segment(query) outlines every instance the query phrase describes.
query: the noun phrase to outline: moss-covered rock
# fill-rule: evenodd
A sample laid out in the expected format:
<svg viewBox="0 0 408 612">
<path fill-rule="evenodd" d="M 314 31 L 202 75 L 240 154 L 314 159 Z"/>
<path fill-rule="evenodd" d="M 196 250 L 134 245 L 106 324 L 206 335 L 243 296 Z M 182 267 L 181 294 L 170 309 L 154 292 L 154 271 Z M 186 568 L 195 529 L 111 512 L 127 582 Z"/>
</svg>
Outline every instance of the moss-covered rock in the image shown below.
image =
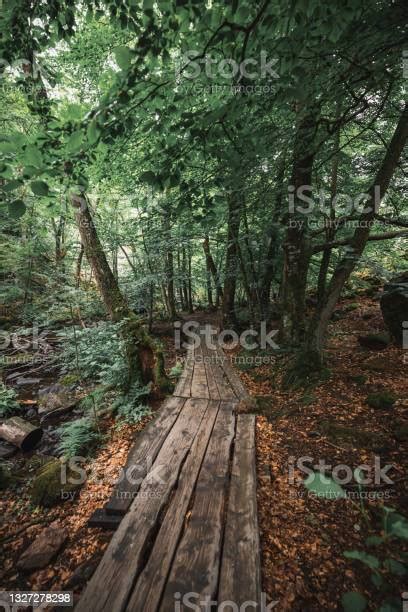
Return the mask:
<svg viewBox="0 0 408 612">
<path fill-rule="evenodd" d="M 380 333 L 376 334 L 368 334 L 364 336 L 359 336 L 358 341 L 361 346 L 369 350 L 383 350 L 388 347 L 391 341 L 389 334 L 385 333 Z"/>
<path fill-rule="evenodd" d="M 79 476 L 78 473 L 70 471 L 62 459 L 54 459 L 39 468 L 32 484 L 30 494 L 33 504 L 41 506 L 50 507 L 67 500 L 72 500 L 79 489 L 82 485 L 71 482 L 72 478 L 76 482 Z"/>
<path fill-rule="evenodd" d="M 380 409 L 387 409 L 391 408 L 394 404 L 398 398 L 394 394 L 386 390 L 371 394 L 367 397 L 366 401 L 369 406 L 373 408 Z"/>
<path fill-rule="evenodd" d="M 393 429 L 394 436 L 397 440 L 401 442 L 408 441 L 408 423 L 404 423 L 400 421 L 397 421 L 394 426 Z"/>
<path fill-rule="evenodd" d="M 4 464 L 5 463 L 0 463 L 0 490 L 3 490 L 7 488 L 12 483 L 12 479 L 10 471 Z"/>
</svg>

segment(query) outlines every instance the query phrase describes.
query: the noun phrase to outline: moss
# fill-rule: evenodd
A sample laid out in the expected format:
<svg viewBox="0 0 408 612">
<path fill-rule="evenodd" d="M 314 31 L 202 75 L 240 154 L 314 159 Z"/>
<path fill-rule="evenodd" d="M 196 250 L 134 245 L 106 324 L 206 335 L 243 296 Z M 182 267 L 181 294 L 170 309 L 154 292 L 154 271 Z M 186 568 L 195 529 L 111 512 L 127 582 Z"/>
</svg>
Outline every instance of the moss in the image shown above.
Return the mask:
<svg viewBox="0 0 408 612">
<path fill-rule="evenodd" d="M 392 393 L 386 390 L 376 393 L 371 394 L 367 397 L 366 401 L 369 406 L 373 408 L 380 409 L 387 409 L 392 407 L 397 399 L 397 397 Z"/>
<path fill-rule="evenodd" d="M 353 375 L 355 376 L 350 376 L 350 380 L 358 384 L 365 384 L 367 380 L 367 376 L 363 375 Z"/>
<path fill-rule="evenodd" d="M 343 311 L 347 313 L 355 310 L 359 308 L 359 304 L 355 302 L 354 302 L 344 306 Z"/>
<path fill-rule="evenodd" d="M 79 376 L 75 374 L 67 374 L 59 380 L 59 383 L 64 386 L 70 386 L 75 383 L 79 382 Z"/>
<path fill-rule="evenodd" d="M 10 470 L 2 463 L 0 465 L 0 490 L 3 490 L 9 487 L 12 483 L 12 478 Z"/>
<path fill-rule="evenodd" d="M 388 440 L 385 434 L 381 432 L 376 432 L 359 429 L 354 426 L 347 427 L 330 420 L 324 420 L 319 423 L 319 430 L 326 436 L 334 442 L 341 443 L 348 443 L 354 446 L 360 446 L 369 448 L 374 447 L 376 448 L 386 446 Z"/>
<path fill-rule="evenodd" d="M 71 499 L 82 485 L 70 483 L 70 478 L 78 480 L 79 476 L 77 472 L 73 472 L 64 466 L 62 461 L 58 459 L 53 459 L 39 469 L 33 481 L 30 492 L 31 499 L 34 505 L 39 506 L 51 507 L 59 503 L 65 499 Z M 62 477 L 66 474 L 66 478 Z"/>
</svg>

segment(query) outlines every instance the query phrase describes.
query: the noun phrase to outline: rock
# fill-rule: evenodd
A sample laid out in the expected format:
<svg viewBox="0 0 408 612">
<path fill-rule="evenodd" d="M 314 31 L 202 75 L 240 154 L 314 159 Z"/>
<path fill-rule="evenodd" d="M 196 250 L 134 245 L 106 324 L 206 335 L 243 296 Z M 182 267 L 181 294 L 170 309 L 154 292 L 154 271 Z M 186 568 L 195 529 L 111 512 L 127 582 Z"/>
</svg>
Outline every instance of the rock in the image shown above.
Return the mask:
<svg viewBox="0 0 408 612">
<path fill-rule="evenodd" d="M 366 401 L 369 406 L 373 408 L 380 409 L 387 409 L 393 406 L 397 399 L 394 394 L 388 391 L 383 391 L 371 394 L 367 397 Z"/>
<path fill-rule="evenodd" d="M 394 278 L 384 286 L 384 290 L 380 300 L 381 309 L 384 321 L 393 339 L 398 346 L 403 346 L 403 322 L 408 320 L 408 271 Z"/>
<path fill-rule="evenodd" d="M 26 417 L 29 418 L 36 418 L 37 416 L 37 411 L 33 408 L 29 408 L 26 413 Z"/>
<path fill-rule="evenodd" d="M 59 389 L 57 390 L 39 393 L 39 408 L 38 412 L 39 416 L 43 416 L 53 412 L 62 413 L 74 407 L 78 400 L 69 393 L 66 388 L 65 388 L 60 385 L 53 385 Z"/>
<path fill-rule="evenodd" d="M 394 436 L 397 440 L 401 442 L 408 441 L 408 423 L 398 422 L 394 425 L 393 432 L 394 432 Z"/>
<path fill-rule="evenodd" d="M 68 536 L 66 531 L 58 521 L 54 521 L 50 526 L 43 530 L 40 534 L 26 550 L 22 554 L 17 563 L 18 570 L 29 572 L 46 567 L 58 553 L 66 541 Z"/>
<path fill-rule="evenodd" d="M 380 333 L 376 334 L 369 334 L 365 336 L 358 336 L 358 341 L 361 346 L 370 350 L 383 350 L 389 346 L 391 339 L 389 335 L 385 333 Z"/>
<path fill-rule="evenodd" d="M 12 480 L 11 474 L 9 469 L 2 463 L 0 463 L 0 490 L 4 490 L 5 489 L 11 484 Z"/>
<path fill-rule="evenodd" d="M 4 440 L 0 440 L 0 459 L 6 459 L 12 456 L 17 452 L 18 448 L 12 444 Z"/>
<path fill-rule="evenodd" d="M 39 383 L 42 380 L 39 378 L 32 378 L 26 377 L 28 378 L 22 377 L 17 378 L 15 385 L 16 384 L 17 386 L 32 385 Z"/>
<path fill-rule="evenodd" d="M 84 586 L 87 582 L 92 576 L 96 569 L 99 563 L 100 559 L 100 554 L 95 554 L 92 558 L 86 561 L 81 564 L 76 568 L 71 576 L 64 585 L 64 589 L 69 590 Z"/>
<path fill-rule="evenodd" d="M 30 494 L 33 504 L 47 507 L 51 507 L 66 500 L 72 500 L 83 483 L 75 484 L 79 477 L 78 473 L 71 472 L 68 468 L 66 470 L 59 459 L 53 459 L 40 467 L 32 484 Z M 63 478 L 66 472 L 66 478 Z"/>
</svg>

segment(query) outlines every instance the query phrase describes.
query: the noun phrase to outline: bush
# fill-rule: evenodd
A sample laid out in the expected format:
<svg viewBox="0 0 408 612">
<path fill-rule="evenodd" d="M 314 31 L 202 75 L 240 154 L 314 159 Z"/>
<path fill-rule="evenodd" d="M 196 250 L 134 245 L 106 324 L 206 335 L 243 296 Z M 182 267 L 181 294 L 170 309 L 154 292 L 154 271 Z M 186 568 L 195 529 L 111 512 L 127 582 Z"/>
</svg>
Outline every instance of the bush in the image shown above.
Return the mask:
<svg viewBox="0 0 408 612">
<path fill-rule="evenodd" d="M 97 431 L 95 421 L 86 416 L 81 418 L 64 424 L 56 431 L 61 435 L 61 440 L 58 446 L 58 451 L 67 458 L 75 456 L 88 455 L 92 450 L 101 440 L 101 433 Z"/>
<path fill-rule="evenodd" d="M 104 322 L 95 326 L 79 330 L 78 329 L 68 328 L 59 334 L 63 341 L 64 347 L 60 357 L 63 373 L 77 373 L 84 379 L 91 378 L 108 385 L 123 385 L 127 375 L 127 368 L 124 357 L 123 345 L 119 335 L 120 325 L 109 322 Z"/>
<path fill-rule="evenodd" d="M 16 401 L 16 394 L 14 390 L 5 386 L 1 381 L 0 384 L 0 418 L 5 418 L 9 416 L 20 409 L 20 405 Z"/>
<path fill-rule="evenodd" d="M 142 403 L 141 400 L 149 395 L 150 391 L 150 385 L 143 387 L 139 387 L 134 385 L 127 395 L 119 398 L 114 403 L 113 408 L 116 413 L 116 418 L 120 421 L 133 424 L 138 422 L 145 416 L 151 414 L 150 408 Z"/>
</svg>

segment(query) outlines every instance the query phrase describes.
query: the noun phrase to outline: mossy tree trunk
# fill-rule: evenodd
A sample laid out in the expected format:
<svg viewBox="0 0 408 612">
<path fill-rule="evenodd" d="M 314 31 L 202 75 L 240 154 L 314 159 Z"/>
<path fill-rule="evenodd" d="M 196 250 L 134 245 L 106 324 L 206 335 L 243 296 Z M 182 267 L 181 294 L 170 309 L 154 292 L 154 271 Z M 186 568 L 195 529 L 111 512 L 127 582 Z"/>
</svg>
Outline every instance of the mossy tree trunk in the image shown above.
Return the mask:
<svg viewBox="0 0 408 612">
<path fill-rule="evenodd" d="M 160 350 L 129 307 L 120 289 L 117 281 L 110 267 L 96 230 L 86 196 L 82 194 L 71 194 L 71 202 L 75 210 L 75 216 L 85 254 L 93 271 L 100 294 L 106 310 L 113 322 L 122 322 L 121 332 L 124 343 L 126 359 L 128 367 L 128 375 L 126 385 L 126 391 L 134 384 L 145 384 L 153 382 L 162 388 L 169 385 L 164 370 L 164 361 Z"/>
</svg>

